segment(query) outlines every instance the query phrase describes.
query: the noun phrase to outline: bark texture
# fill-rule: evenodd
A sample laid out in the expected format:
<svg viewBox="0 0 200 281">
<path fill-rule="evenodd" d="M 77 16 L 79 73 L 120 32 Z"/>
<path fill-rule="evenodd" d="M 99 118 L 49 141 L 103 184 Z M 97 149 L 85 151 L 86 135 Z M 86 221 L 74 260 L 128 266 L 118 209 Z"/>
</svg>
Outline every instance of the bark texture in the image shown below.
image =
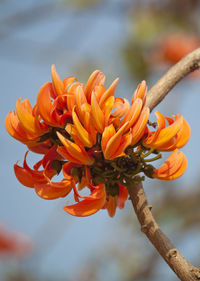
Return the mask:
<svg viewBox="0 0 200 281">
<path fill-rule="evenodd" d="M 151 210 L 151 206 L 148 204 L 144 190 L 141 182 L 136 182 L 128 188 L 130 197 L 139 222 L 141 226 L 141 230 L 147 237 L 160 254 L 175 273 L 179 278 L 180 280 L 185 281 L 195 281 L 200 280 L 200 269 L 190 264 L 181 254 L 175 247 L 168 238 L 162 231 L 156 222 L 152 214 Z"/>
</svg>

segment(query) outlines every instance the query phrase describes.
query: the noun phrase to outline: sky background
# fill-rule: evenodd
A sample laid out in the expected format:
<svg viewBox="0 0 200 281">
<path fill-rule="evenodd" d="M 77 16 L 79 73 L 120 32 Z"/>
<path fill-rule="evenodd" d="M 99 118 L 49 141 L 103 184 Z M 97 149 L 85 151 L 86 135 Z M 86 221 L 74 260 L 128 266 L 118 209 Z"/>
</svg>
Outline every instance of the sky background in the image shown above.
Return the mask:
<svg viewBox="0 0 200 281">
<path fill-rule="evenodd" d="M 131 79 L 127 74 L 122 58 L 119 54 L 122 44 L 130 35 L 130 28 L 127 15 L 127 8 L 130 1 L 103 1 L 97 5 L 85 10 L 76 10 L 66 2 L 49 0 L 41 1 L 35 0 L 7 1 L 0 1 L 0 70 L 1 99 L 0 108 L 1 112 L 0 123 L 1 160 L 0 164 L 1 178 L 0 201 L 0 219 L 8 228 L 17 230 L 28 235 L 33 239 L 35 246 L 34 252 L 21 266 L 42 276 L 69 277 L 73 279 L 76 275 L 77 271 L 94 253 L 101 252 L 105 245 L 120 233 L 121 210 L 118 210 L 114 219 L 108 217 L 107 212 L 103 210 L 90 217 L 84 218 L 71 217 L 61 209 L 66 203 L 66 198 L 52 201 L 44 201 L 36 195 L 33 190 L 22 186 L 15 177 L 13 170 L 13 166 L 18 160 L 21 165 L 27 148 L 9 136 L 5 129 L 4 122 L 7 112 L 14 110 L 17 98 L 29 98 L 31 105 L 35 104 L 38 91 L 43 84 L 51 80 L 50 71 L 51 64 L 55 64 L 58 72 L 62 79 L 68 76 L 77 76 L 79 81 L 86 82 L 90 72 L 96 69 L 102 70 L 107 77 L 106 87 L 117 77 L 121 78 L 116 94 L 130 99 L 135 88 L 140 81 Z M 188 169 L 182 178 L 177 181 L 177 192 L 182 193 L 191 182 L 199 179 L 199 140 L 200 136 L 199 123 L 200 79 L 183 79 L 171 92 L 162 104 L 157 109 L 169 115 L 176 113 L 183 114 L 191 127 L 191 139 L 183 150 L 188 159 Z M 151 199 L 157 196 L 154 192 L 159 194 L 159 183 L 146 182 L 144 187 Z M 172 274 L 162 261 L 157 275 L 157 279 L 165 274 Z M 149 88 L 160 77 L 161 73 L 155 73 L 146 81 Z M 186 246 L 184 242 L 183 253 L 189 257 L 194 250 L 194 244 Z M 197 243 L 196 247 L 200 244 L 195 234 L 190 234 Z M 31 165 L 30 159 L 39 159 L 30 154 L 27 161 Z M 130 202 L 127 202 L 127 212 L 132 212 Z M 144 241 L 144 247 L 150 247 L 148 241 Z M 0 267 L 2 273 L 4 265 L 3 262 Z"/>
</svg>

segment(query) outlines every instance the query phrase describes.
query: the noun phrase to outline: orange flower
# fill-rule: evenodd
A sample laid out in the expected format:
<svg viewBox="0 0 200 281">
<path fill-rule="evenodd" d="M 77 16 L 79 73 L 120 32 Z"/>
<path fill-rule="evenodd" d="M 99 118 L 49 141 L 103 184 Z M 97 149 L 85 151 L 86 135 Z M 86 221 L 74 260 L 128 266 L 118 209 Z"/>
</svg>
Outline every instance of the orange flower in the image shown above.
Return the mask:
<svg viewBox="0 0 200 281">
<path fill-rule="evenodd" d="M 39 117 L 36 112 L 31 106 L 28 100 L 29 99 L 27 99 L 21 102 L 18 98 L 16 105 L 16 111 L 12 112 L 9 113 L 6 118 L 5 122 L 6 128 L 9 134 L 16 139 L 23 143 L 27 145 L 33 146 L 37 144 L 38 145 L 37 141 L 41 135 L 45 134 L 49 129 L 49 128 L 45 123 L 41 122 Z"/>
<path fill-rule="evenodd" d="M 54 145 L 45 155 L 42 160 L 35 164 L 34 169 L 31 169 L 27 164 L 26 159 L 28 152 L 26 152 L 24 160 L 23 167 L 18 166 L 20 165 L 15 164 L 14 167 L 15 174 L 20 183 L 28 187 L 34 187 L 36 183 L 40 183 L 40 184 L 49 182 L 47 178 L 52 178 L 57 172 L 56 170 L 52 168 L 52 162 L 56 160 L 61 160 L 61 156 L 57 154 L 56 149 L 58 148 Z M 44 170 L 40 171 L 38 170 L 41 165 L 43 166 Z"/>
<path fill-rule="evenodd" d="M 68 213 L 74 216 L 78 216 L 82 217 L 91 215 L 95 213 L 101 209 L 104 206 L 106 198 L 106 194 L 105 189 L 103 184 L 99 184 L 98 186 L 90 186 L 90 190 L 91 192 L 90 196 L 81 196 L 76 190 L 77 194 L 77 197 L 83 199 L 82 201 L 70 206 L 65 206 L 63 209 Z"/>
<path fill-rule="evenodd" d="M 15 257 L 13 256 L 21 258 L 29 254 L 32 248 L 32 244 L 31 239 L 20 233 L 6 229 L 4 225 L 1 222 L 0 225 L 0 256 L 2 257 L 6 256 Z"/>
<path fill-rule="evenodd" d="M 177 149 L 173 151 L 173 152 L 159 169 L 155 170 L 157 169 L 154 170 L 154 175 L 153 177 L 158 179 L 167 181 L 176 179 L 183 175 L 187 167 L 187 159 L 183 153 Z"/>
<path fill-rule="evenodd" d="M 147 128 L 147 124 L 149 113 L 149 109 L 144 106 L 146 91 L 146 84 L 143 80 L 141 86 L 139 85 L 133 97 L 131 107 L 126 99 L 114 98 L 114 92 L 118 79 L 116 79 L 107 91 L 100 85 L 96 86 L 91 94 L 85 93 L 83 87 L 77 87 L 75 104 L 72 113 L 73 124 L 69 124 L 66 126 L 66 130 L 74 140 L 77 146 L 79 146 L 81 150 L 85 147 L 90 148 L 96 144 L 96 137 L 98 132 L 102 135 L 101 148 L 105 158 L 108 159 L 113 159 L 125 155 L 124 152 L 127 146 L 136 144 L 143 136 Z M 89 78 L 94 82 L 88 82 L 88 84 L 93 86 L 97 84 L 94 80 L 96 79 L 100 79 L 102 84 L 102 79 L 96 77 L 102 76 L 96 72 Z M 66 159 L 72 161 L 70 156 Z M 113 114 L 111 112 L 115 107 L 115 110 Z M 91 104 L 87 102 L 89 98 Z M 69 150 L 68 149 L 65 145 L 65 150 Z M 80 159 L 79 161 L 75 163 L 80 163 Z M 64 150 L 63 148 L 59 151 Z"/>
<path fill-rule="evenodd" d="M 114 196 L 108 195 L 106 194 L 105 185 L 101 184 L 100 184 L 96 186 L 89 185 L 89 188 L 91 192 L 90 196 L 81 196 L 76 189 L 76 191 L 75 191 L 78 198 L 84 199 L 83 200 L 73 205 L 69 206 L 65 206 L 63 209 L 68 213 L 75 216 L 79 216 L 82 217 L 91 215 L 95 213 L 101 209 L 107 209 L 109 216 L 112 217 L 114 216 L 116 211 L 116 207 L 119 207 L 120 209 L 124 208 L 125 201 L 128 199 L 128 189 L 123 186 L 119 184 L 118 183 L 119 189 L 119 194 Z M 75 185 L 74 188 L 75 190 Z"/>
<path fill-rule="evenodd" d="M 176 63 L 185 56 L 200 46 L 200 39 L 195 36 L 184 34 L 178 33 L 176 34 L 168 35 L 164 37 L 159 47 L 160 51 L 158 52 L 162 53 L 163 60 L 172 63 Z"/>
<path fill-rule="evenodd" d="M 68 196 L 70 192 L 74 193 L 75 204 L 65 206 L 64 210 L 68 213 L 75 216 L 89 216 L 102 209 L 107 209 L 109 216 L 114 217 L 117 207 L 122 209 L 128 197 L 127 187 L 135 180 L 135 176 L 142 172 L 149 177 L 164 180 L 172 180 L 183 174 L 186 168 L 186 159 L 183 153 L 176 150 L 186 144 L 190 136 L 190 127 L 180 114 L 174 118 L 165 117 L 160 113 L 156 111 L 158 130 L 152 131 L 147 127 L 152 124 L 148 122 L 150 110 L 145 105 L 147 89 L 146 82 L 142 81 L 138 86 L 132 97 L 131 105 L 127 100 L 114 96 L 119 78 L 114 81 L 107 90 L 104 86 L 105 77 L 103 73 L 97 70 L 92 73 L 85 86 L 77 81 L 75 77 L 67 77 L 62 81 L 58 75 L 53 64 L 51 71 L 53 80 L 42 86 L 38 94 L 36 106 L 32 108 L 28 100 L 21 102 L 17 100 L 16 111 L 9 113 L 6 119 L 6 127 L 9 133 L 15 138 L 27 145 L 32 152 L 44 154 L 43 159 L 36 163 L 32 170 L 26 163 L 27 152 L 25 155 L 23 167 L 15 163 L 14 168 L 16 176 L 23 185 L 34 188 L 37 195 L 44 199 L 50 200 Z M 172 154 L 160 168 L 156 169 L 148 163 L 162 157 L 159 151 L 174 151 Z M 53 181 L 53 177 L 61 172 L 64 178 L 58 182 Z M 89 196 L 79 195 L 83 188 L 90 192 Z M 156 154 L 153 158 L 148 158 L 151 153 Z M 140 180 L 144 180 L 144 176 L 139 176 Z"/>
<path fill-rule="evenodd" d="M 155 114 L 157 118 L 158 129 L 157 130 L 153 132 L 149 132 L 148 136 L 143 140 L 142 144 L 146 147 L 153 148 L 157 149 L 161 151 L 171 151 L 177 148 L 180 148 L 184 146 L 188 141 L 190 137 L 190 128 L 187 122 L 184 120 L 182 115 L 177 115 L 175 116 L 175 120 L 171 118 L 167 117 L 164 117 L 160 112 L 156 111 Z M 165 118 L 169 124 L 167 128 L 165 122 Z"/>
<path fill-rule="evenodd" d="M 115 215 L 116 209 L 118 206 L 121 209 L 123 209 L 125 203 L 128 198 L 128 192 L 127 188 L 122 185 L 118 183 L 119 189 L 119 194 L 114 196 L 110 195 L 107 196 L 107 200 L 104 206 L 105 209 L 107 209 L 109 216 L 112 217 Z"/>
</svg>

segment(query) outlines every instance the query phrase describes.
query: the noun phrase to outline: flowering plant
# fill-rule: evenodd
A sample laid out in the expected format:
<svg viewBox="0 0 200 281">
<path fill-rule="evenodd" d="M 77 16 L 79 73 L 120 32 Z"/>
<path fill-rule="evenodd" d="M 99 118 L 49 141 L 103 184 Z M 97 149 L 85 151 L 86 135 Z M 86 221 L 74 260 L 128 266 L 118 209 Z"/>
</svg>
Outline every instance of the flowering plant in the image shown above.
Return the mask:
<svg viewBox="0 0 200 281">
<path fill-rule="evenodd" d="M 64 210 L 68 213 L 75 216 L 89 216 L 102 209 L 107 209 L 109 215 L 113 218 L 117 207 L 123 208 L 128 196 L 128 187 L 134 181 L 144 181 L 144 175 L 149 177 L 167 181 L 180 177 L 184 172 L 187 166 L 187 160 L 184 154 L 178 150 L 186 144 L 190 136 L 190 127 L 181 115 L 176 115 L 172 118 L 163 116 L 160 112 L 155 111 L 157 122 L 153 123 L 149 122 L 150 109 L 146 105 L 147 84 L 143 80 L 134 93 L 130 104 L 127 99 L 119 98 L 114 96 L 118 80 L 114 81 L 107 90 L 104 85 L 105 77 L 103 73 L 97 70 L 92 73 L 85 86 L 74 77 L 67 77 L 62 81 L 58 75 L 53 64 L 51 71 L 52 75 L 52 82 L 48 82 L 42 86 L 38 94 L 36 104 L 33 108 L 27 98 L 23 101 L 17 99 L 16 110 L 8 114 L 5 121 L 7 130 L 11 136 L 25 144 L 30 151 L 44 155 L 31 169 L 26 162 L 28 151 L 25 155 L 23 167 L 15 163 L 14 168 L 16 177 L 23 185 L 33 188 L 39 196 L 45 199 L 54 199 L 67 196 L 70 192 L 74 193 L 75 204 L 65 206 Z M 161 157 L 161 151 L 172 151 L 172 153 L 160 168 L 156 169 L 151 163 Z M 52 181 L 53 176 L 62 172 L 64 178 L 59 182 Z M 90 194 L 86 196 L 81 195 L 80 191 L 84 188 L 88 188 Z"/>
</svg>

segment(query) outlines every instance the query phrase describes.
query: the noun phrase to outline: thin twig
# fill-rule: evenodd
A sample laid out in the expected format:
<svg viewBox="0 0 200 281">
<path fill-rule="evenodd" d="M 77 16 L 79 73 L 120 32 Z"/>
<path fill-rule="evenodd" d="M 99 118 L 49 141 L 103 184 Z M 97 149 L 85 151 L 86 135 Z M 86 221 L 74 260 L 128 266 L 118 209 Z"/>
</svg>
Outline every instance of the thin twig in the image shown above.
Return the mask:
<svg viewBox="0 0 200 281">
<path fill-rule="evenodd" d="M 145 193 L 141 182 L 135 183 L 128 187 L 129 192 L 132 203 L 136 214 L 141 225 L 141 229 L 151 242 L 158 251 L 163 258 L 171 268 L 182 281 L 195 281 L 200 280 L 200 269 L 190 264 L 181 254 L 174 246 L 168 238 L 162 231 L 159 227 L 154 218 L 151 212 L 151 206 L 148 205 Z M 185 57 L 168 71 L 149 91 L 147 95 L 146 105 L 150 108 L 151 112 L 157 104 L 158 105 L 165 97 L 172 88 L 184 77 L 188 74 L 200 68 L 200 47 Z"/>
<path fill-rule="evenodd" d="M 200 68 L 200 48 L 197 49 L 186 56 L 180 61 L 172 67 L 169 70 L 148 92 L 147 97 L 146 104 L 150 109 L 152 111 L 154 107 L 158 105 L 165 97 L 172 88 L 183 78 L 188 74 Z"/>
<path fill-rule="evenodd" d="M 190 264 L 181 254 L 175 247 L 168 238 L 162 231 L 159 227 L 154 218 L 151 212 L 151 207 L 148 203 L 141 182 L 133 183 L 133 185 L 128 188 L 130 197 L 136 214 L 139 221 L 141 225 L 141 231 L 145 234 L 167 263 L 176 274 L 182 281 L 195 281 L 200 280 L 200 269 Z"/>
</svg>

